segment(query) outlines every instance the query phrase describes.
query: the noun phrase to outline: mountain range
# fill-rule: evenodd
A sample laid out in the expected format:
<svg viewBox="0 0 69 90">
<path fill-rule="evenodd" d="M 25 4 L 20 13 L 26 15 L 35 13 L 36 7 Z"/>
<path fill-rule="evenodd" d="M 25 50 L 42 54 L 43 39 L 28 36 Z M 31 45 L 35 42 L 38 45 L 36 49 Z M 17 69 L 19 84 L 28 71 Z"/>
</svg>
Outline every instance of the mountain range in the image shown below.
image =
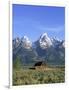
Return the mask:
<svg viewBox="0 0 69 90">
<path fill-rule="evenodd" d="M 46 34 L 48 33 L 43 33 L 35 42 L 31 42 L 29 38 L 26 36 L 21 37 L 23 38 L 16 37 L 18 38 L 13 39 L 13 46 L 12 44 L 13 48 L 13 61 L 15 61 L 17 57 L 19 57 L 22 64 L 27 65 L 33 65 L 35 62 L 42 61 L 46 62 L 47 64 L 54 65 L 64 65 L 65 63 L 65 41 L 64 40 L 60 40 L 56 38 L 48 38 L 50 37 Z"/>
</svg>

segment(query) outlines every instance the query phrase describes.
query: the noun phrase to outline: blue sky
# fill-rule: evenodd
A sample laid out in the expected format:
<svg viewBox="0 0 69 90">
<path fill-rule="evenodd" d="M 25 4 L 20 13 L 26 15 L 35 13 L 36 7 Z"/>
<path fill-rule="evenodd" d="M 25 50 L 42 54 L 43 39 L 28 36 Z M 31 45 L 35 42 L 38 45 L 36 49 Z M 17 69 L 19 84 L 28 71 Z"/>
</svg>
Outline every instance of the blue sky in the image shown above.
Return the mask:
<svg viewBox="0 0 69 90">
<path fill-rule="evenodd" d="M 40 36 L 42 34 L 46 32 L 50 38 L 52 37 L 56 37 L 60 39 L 64 39 L 65 35 L 64 37 L 65 33 L 65 9 L 64 7 L 60 7 L 46 6 L 41 6 L 25 5 L 13 4 L 13 12 L 12 10 L 13 14 L 12 12 L 13 18 L 13 24 L 12 22 L 13 28 L 13 38 L 17 37 L 21 37 L 20 38 L 24 36 L 25 35 L 29 37 L 31 41 L 36 41 Z"/>
</svg>

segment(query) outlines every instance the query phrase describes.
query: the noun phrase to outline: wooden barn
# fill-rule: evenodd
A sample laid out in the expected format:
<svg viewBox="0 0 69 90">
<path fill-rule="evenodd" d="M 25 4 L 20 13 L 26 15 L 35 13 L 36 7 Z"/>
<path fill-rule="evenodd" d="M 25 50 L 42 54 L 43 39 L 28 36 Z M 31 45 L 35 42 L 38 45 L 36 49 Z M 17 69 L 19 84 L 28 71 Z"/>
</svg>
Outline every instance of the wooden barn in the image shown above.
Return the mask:
<svg viewBox="0 0 69 90">
<path fill-rule="evenodd" d="M 38 69 L 42 69 L 47 67 L 47 65 L 45 61 L 39 61 L 35 63 L 33 67 L 30 68 L 28 68 L 33 70 Z"/>
<path fill-rule="evenodd" d="M 42 69 L 47 66 L 46 63 L 47 62 L 41 61 L 37 62 L 34 64 L 35 69 Z"/>
</svg>

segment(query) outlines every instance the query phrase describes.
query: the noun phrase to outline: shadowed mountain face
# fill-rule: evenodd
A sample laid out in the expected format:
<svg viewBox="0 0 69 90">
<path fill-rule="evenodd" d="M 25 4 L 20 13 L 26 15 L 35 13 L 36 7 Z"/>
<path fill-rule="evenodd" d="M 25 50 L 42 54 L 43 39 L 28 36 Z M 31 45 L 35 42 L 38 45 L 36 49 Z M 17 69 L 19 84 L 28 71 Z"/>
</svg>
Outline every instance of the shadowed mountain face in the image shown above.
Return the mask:
<svg viewBox="0 0 69 90">
<path fill-rule="evenodd" d="M 65 63 L 65 44 L 64 46 L 65 42 L 63 40 L 59 40 L 55 38 L 50 39 L 47 34 L 48 33 L 45 33 L 41 35 L 37 41 L 32 43 L 28 37 L 26 36 L 24 36 L 24 37 L 20 39 L 21 38 L 15 38 L 13 41 L 13 61 L 15 61 L 17 57 L 19 57 L 21 61 L 21 63 L 23 63 L 25 65 L 30 65 L 28 64 L 32 65 L 36 62 L 41 61 L 43 61 L 49 64 L 54 65 L 64 65 Z"/>
</svg>

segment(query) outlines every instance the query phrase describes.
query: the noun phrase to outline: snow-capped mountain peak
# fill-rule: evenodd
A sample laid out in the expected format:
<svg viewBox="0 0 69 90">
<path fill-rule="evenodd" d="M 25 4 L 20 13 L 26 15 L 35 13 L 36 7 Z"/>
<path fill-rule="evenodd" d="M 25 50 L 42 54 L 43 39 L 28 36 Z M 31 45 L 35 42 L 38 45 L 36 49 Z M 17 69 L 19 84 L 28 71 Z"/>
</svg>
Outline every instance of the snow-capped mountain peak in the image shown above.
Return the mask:
<svg viewBox="0 0 69 90">
<path fill-rule="evenodd" d="M 25 37 L 22 37 L 21 41 L 23 42 L 27 41 L 25 42 L 29 42 L 29 38 L 27 36 L 23 36 Z"/>
<path fill-rule="evenodd" d="M 21 43 L 24 48 L 29 49 L 32 47 L 32 43 L 27 36 L 25 36 L 21 38 Z"/>
<path fill-rule="evenodd" d="M 44 33 L 40 36 L 39 43 L 41 48 L 44 49 L 49 47 L 53 44 L 52 43 L 50 39 L 47 34 L 48 33 Z"/>
<path fill-rule="evenodd" d="M 46 37 L 48 37 L 47 33 L 43 33 L 41 36 L 41 38 Z"/>
<path fill-rule="evenodd" d="M 59 46 L 62 42 L 63 41 L 55 37 L 53 38 L 51 38 L 52 46 L 54 47 Z"/>
<path fill-rule="evenodd" d="M 18 36 L 17 39 L 16 37 L 13 41 L 13 48 L 17 48 L 20 44 L 20 40 Z"/>
</svg>

